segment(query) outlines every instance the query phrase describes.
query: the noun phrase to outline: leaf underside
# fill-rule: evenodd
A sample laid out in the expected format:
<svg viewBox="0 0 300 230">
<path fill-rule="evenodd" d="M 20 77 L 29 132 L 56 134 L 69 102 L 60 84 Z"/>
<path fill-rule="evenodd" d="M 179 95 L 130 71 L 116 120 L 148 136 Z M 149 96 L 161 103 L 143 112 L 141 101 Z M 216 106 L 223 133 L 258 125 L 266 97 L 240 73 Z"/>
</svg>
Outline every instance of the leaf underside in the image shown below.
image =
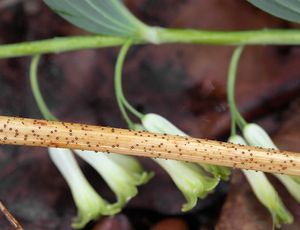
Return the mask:
<svg viewBox="0 0 300 230">
<path fill-rule="evenodd" d="M 129 12 L 121 0 L 44 0 L 45 3 L 54 11 L 68 21 L 73 24 L 87 31 L 98 34 L 117 36 L 133 37 L 139 33 L 145 25 L 141 22 L 133 15 Z"/>
<path fill-rule="evenodd" d="M 272 15 L 286 20 L 288 21 L 300 23 L 300 0 L 248 0 L 249 2 L 262 10 L 267 12 Z"/>
</svg>

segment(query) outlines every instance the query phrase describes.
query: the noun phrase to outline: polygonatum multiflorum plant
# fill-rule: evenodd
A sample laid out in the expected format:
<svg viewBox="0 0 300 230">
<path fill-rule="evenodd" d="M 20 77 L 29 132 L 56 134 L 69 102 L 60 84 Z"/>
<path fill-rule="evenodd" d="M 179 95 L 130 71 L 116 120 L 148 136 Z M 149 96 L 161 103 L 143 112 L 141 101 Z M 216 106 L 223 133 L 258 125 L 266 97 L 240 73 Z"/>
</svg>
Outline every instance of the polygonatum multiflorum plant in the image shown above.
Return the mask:
<svg viewBox="0 0 300 230">
<path fill-rule="evenodd" d="M 300 45 L 300 30 L 274 30 L 268 29 L 252 31 L 213 31 L 189 29 L 173 29 L 147 25 L 141 21 L 129 11 L 121 0 L 43 0 L 47 5 L 55 12 L 74 25 L 93 34 L 90 35 L 58 38 L 0 46 L 0 58 L 27 56 L 33 56 L 30 71 L 30 79 L 32 91 L 37 104 L 44 118 L 48 120 L 58 120 L 55 116 L 50 112 L 39 88 L 37 76 L 38 70 L 38 64 L 42 54 L 66 52 L 76 50 L 118 46 L 122 46 L 116 63 L 114 81 L 117 104 L 130 129 L 139 130 L 147 130 L 148 132 L 188 136 L 160 114 L 141 114 L 125 97 L 122 87 L 122 71 L 126 55 L 131 46 L 143 44 L 189 43 L 219 45 L 232 45 L 237 46 L 232 58 L 228 75 L 228 100 L 232 121 L 230 137 L 228 141 L 236 144 L 258 146 L 268 148 L 277 148 L 263 128 L 253 123 L 248 124 L 239 112 L 235 103 L 234 96 L 235 82 L 237 65 L 244 46 L 251 45 Z M 75 203 L 78 209 L 78 215 L 71 226 L 75 228 L 83 228 L 89 221 L 97 219 L 104 215 L 113 215 L 121 211 L 124 206 L 138 193 L 138 187 L 148 182 L 154 176 L 152 172 L 147 172 L 135 157 L 104 153 L 100 154 L 92 151 L 86 151 L 55 148 L 49 148 L 50 158 L 61 173 L 70 188 Z M 198 199 L 204 199 L 208 194 L 212 193 L 221 180 L 227 181 L 230 176 L 231 169 L 227 167 L 160 159 L 152 159 L 165 170 L 187 201 L 182 207 L 183 212 L 191 210 L 196 204 Z M 257 198 L 269 211 L 276 227 L 293 222 L 293 216 L 285 206 L 277 192 L 264 173 L 250 170 L 242 170 Z M 300 22 L 300 2 L 295 0 L 280 1 L 276 0 L 249 0 L 249 2 L 267 12 L 278 17 L 295 22 Z M 88 182 L 81 170 L 74 155 L 80 157 L 96 170 L 116 196 L 116 203 L 110 203 L 103 198 Z M 274 174 L 296 200 L 300 203 L 300 179 L 296 177 Z M 133 122 L 131 116 L 137 118 L 138 122 Z M 241 131 L 239 135 L 237 128 Z"/>
</svg>

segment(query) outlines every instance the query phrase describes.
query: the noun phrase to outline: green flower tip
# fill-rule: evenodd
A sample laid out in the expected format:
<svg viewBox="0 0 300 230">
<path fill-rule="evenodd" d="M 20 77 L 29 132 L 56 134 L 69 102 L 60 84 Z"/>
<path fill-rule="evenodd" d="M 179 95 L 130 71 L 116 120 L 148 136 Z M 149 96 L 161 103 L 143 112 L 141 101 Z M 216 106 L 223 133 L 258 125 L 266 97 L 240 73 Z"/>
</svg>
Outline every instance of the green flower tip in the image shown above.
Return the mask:
<svg viewBox="0 0 300 230">
<path fill-rule="evenodd" d="M 120 209 L 107 204 L 93 189 L 89 190 L 89 186 L 84 186 L 85 194 L 80 193 L 77 189 L 76 194 L 73 195 L 78 211 L 77 217 L 73 220 L 72 226 L 73 228 L 80 229 L 84 227 L 90 221 L 99 219 L 102 215 L 113 215 L 121 211 L 120 210 Z"/>
<path fill-rule="evenodd" d="M 200 165 L 203 169 L 211 174 L 215 177 L 219 177 L 220 179 L 224 181 L 228 181 L 231 174 L 231 169 L 227 167 L 211 165 L 207 164 L 200 164 Z"/>
<path fill-rule="evenodd" d="M 294 219 L 291 213 L 287 210 L 282 202 L 277 201 L 277 205 L 272 209 L 274 210 L 270 210 L 272 214 L 272 218 L 276 227 L 276 228 L 280 228 L 282 224 L 292 224 L 294 220 Z"/>
<path fill-rule="evenodd" d="M 214 189 L 218 184 L 220 180 L 219 178 L 212 178 L 206 175 L 199 166 L 195 164 L 182 162 L 171 160 L 156 159 L 155 161 L 169 174 L 173 181 L 184 196 L 187 202 L 183 206 L 181 210 L 185 212 L 190 210 L 196 205 L 198 198 L 205 198 L 209 193 L 213 192 Z"/>
<path fill-rule="evenodd" d="M 186 185 L 185 184 L 177 185 L 183 194 L 187 202 L 183 205 L 181 211 L 184 212 L 190 211 L 197 204 L 198 198 L 203 199 L 209 194 L 213 192 L 214 192 L 215 187 L 219 184 L 220 180 L 220 178 L 219 177 L 211 178 L 203 175 L 199 176 L 199 174 L 197 180 L 196 178 L 196 183 L 192 184 L 189 184 L 189 186 L 194 186 L 194 188 L 192 188 L 186 189 Z M 187 183 L 189 183 L 188 180 Z"/>
</svg>

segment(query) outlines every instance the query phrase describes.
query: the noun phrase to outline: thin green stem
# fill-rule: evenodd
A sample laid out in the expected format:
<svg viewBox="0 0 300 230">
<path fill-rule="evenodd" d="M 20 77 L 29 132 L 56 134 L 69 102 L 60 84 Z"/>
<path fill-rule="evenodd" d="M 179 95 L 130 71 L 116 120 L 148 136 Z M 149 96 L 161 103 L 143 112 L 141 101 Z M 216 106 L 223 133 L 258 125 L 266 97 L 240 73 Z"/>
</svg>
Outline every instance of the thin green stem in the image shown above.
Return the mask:
<svg viewBox="0 0 300 230">
<path fill-rule="evenodd" d="M 158 43 L 189 43 L 200 44 L 223 45 L 287 45 L 287 44 L 291 45 L 300 44 L 300 30 L 269 29 L 258 30 L 240 31 L 211 31 L 205 30 L 183 29 L 161 29 L 157 28 L 157 37 Z"/>
<path fill-rule="evenodd" d="M 30 80 L 32 92 L 39 109 L 43 116 L 46 120 L 57 120 L 57 119 L 49 110 L 44 100 L 40 91 L 37 77 L 39 60 L 40 60 L 40 55 L 37 55 L 33 57 L 32 60 L 30 67 Z"/>
<path fill-rule="evenodd" d="M 228 73 L 227 91 L 228 99 L 229 106 L 232 119 L 231 126 L 231 134 L 234 135 L 236 134 L 236 123 L 241 127 L 239 128 L 243 128 L 247 123 L 238 110 L 235 101 L 235 85 L 237 70 L 238 63 L 243 50 L 243 46 L 238 46 L 235 50 L 232 56 Z"/>
<path fill-rule="evenodd" d="M 126 108 L 134 115 L 138 118 L 141 119 L 144 115 L 138 111 L 129 103 L 124 95 L 123 91 L 122 82 L 122 72 L 125 59 L 129 49 L 130 48 L 132 44 L 132 40 L 129 40 L 122 48 L 120 52 L 119 57 L 121 58 L 120 62 L 122 62 L 122 64 L 118 70 L 120 72 L 116 72 L 115 79 L 116 89 L 115 89 L 121 101 Z"/>
<path fill-rule="evenodd" d="M 286 30 L 282 29 L 274 30 L 268 29 L 248 31 L 211 31 L 201 30 L 179 29 L 171 29 L 157 28 L 153 27 L 152 29 L 156 32 L 156 44 L 177 43 L 190 43 L 199 44 L 222 45 L 300 45 L 300 30 Z M 16 44 L 0 45 L 0 58 L 7 58 L 25 56 L 30 56 L 38 54 L 56 53 L 80 50 L 119 46 L 124 45 L 129 38 L 97 35 L 92 35 L 90 36 L 79 36 L 56 38 L 38 41 L 18 43 Z M 145 44 L 150 42 L 141 38 L 133 40 L 132 44 Z"/>
<path fill-rule="evenodd" d="M 125 38 L 94 35 L 89 36 L 75 36 L 69 37 L 55 38 L 37 41 L 3 45 L 0 45 L 0 58 L 6 58 L 26 56 L 31 56 L 39 54 L 44 54 L 53 53 L 55 54 L 64 52 L 80 50 L 87 49 L 93 49 L 98 48 L 113 47 L 122 45 L 128 40 Z"/>
<path fill-rule="evenodd" d="M 144 114 L 141 113 L 132 106 L 122 94 L 122 98 L 121 98 L 124 105 L 133 115 L 140 119 L 142 119 L 144 115 Z"/>
<path fill-rule="evenodd" d="M 127 43 L 125 43 L 125 44 L 121 49 L 118 57 L 117 62 L 115 66 L 115 78 L 114 82 L 115 88 L 115 93 L 118 106 L 124 119 L 128 125 L 128 127 L 132 129 L 134 125 L 130 118 L 129 117 L 123 104 L 120 95 L 121 90 L 122 92 L 122 87 L 119 81 L 117 80 L 121 78 L 120 76 L 122 73 L 123 66 L 126 53 L 128 50 L 130 46 L 130 42 Z"/>
<path fill-rule="evenodd" d="M 229 136 L 235 136 L 237 133 L 236 120 L 234 115 L 231 111 L 231 135 Z"/>
<path fill-rule="evenodd" d="M 115 70 L 115 77 L 114 81 L 115 85 L 115 92 L 118 105 L 123 117 L 127 123 L 129 127 L 130 128 L 134 128 L 134 124 L 129 117 L 126 111 L 125 107 L 136 116 L 140 119 L 143 115 L 131 106 L 129 102 L 126 99 L 123 93 L 122 82 L 122 72 L 125 59 L 126 55 L 127 54 L 129 49 L 132 44 L 132 40 L 128 40 L 122 47 L 119 54 L 116 65 Z"/>
</svg>

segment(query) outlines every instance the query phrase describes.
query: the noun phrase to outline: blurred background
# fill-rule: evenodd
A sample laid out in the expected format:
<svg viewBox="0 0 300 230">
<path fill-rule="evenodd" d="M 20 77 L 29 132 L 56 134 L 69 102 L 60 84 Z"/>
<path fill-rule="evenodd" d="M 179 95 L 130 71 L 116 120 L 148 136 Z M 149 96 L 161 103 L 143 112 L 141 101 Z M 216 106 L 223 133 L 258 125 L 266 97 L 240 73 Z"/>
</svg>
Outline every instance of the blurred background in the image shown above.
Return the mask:
<svg viewBox="0 0 300 230">
<path fill-rule="evenodd" d="M 153 112 L 161 114 L 189 134 L 195 137 L 226 140 L 229 133 L 229 116 L 226 98 L 226 77 L 229 63 L 233 48 L 224 46 L 186 45 L 134 46 L 130 51 L 124 67 L 124 90 L 127 97 L 138 110 L 144 113 Z M 222 183 L 213 194 L 198 203 L 197 207 L 187 213 L 181 213 L 180 209 L 184 199 L 170 179 L 159 167 L 147 159 L 140 159 L 146 168 L 155 172 L 156 176 L 147 184 L 141 187 L 138 196 L 131 200 L 122 213 L 110 218 L 105 217 L 94 223 L 89 224 L 85 229 L 102 230 L 129 230 L 144 229 L 161 230 L 256 229 L 272 229 L 271 219 L 268 213 L 256 200 L 243 176 L 236 169 L 228 183 Z M 248 121 L 259 122 L 273 136 L 275 141 L 282 149 L 300 151 L 300 48 L 292 46 L 254 46 L 247 47 L 240 62 L 236 92 L 239 108 Z M 126 128 L 116 103 L 113 86 L 113 71 L 119 48 L 107 48 L 99 50 L 90 50 L 52 55 L 45 55 L 40 63 L 39 78 L 42 92 L 51 110 L 60 120 Z M 7 146 L 0 146 L 0 199 L 26 229 L 70 229 L 71 220 L 77 213 L 69 190 L 64 180 L 50 160 L 45 149 Z M 244 30 L 266 28 L 299 28 L 299 25 L 287 22 L 268 15 L 244 1 L 232 0 L 125 0 L 126 4 L 137 17 L 148 24 L 169 27 L 176 27 L 223 30 Z M 0 0 L 0 44 L 3 44 L 65 36 L 87 34 L 51 12 L 41 0 Z M 0 114 L 5 115 L 35 118 L 41 118 L 30 89 L 28 72 L 30 57 L 0 60 Z M 113 201 L 114 197 L 97 173 L 81 161 L 84 172 L 103 197 Z M 283 199 L 295 217 L 295 223 L 282 229 L 300 229 L 300 208 L 279 184 L 277 189 L 284 194 Z M 0 215 L 0 229 L 12 229 L 4 217 Z"/>
</svg>

